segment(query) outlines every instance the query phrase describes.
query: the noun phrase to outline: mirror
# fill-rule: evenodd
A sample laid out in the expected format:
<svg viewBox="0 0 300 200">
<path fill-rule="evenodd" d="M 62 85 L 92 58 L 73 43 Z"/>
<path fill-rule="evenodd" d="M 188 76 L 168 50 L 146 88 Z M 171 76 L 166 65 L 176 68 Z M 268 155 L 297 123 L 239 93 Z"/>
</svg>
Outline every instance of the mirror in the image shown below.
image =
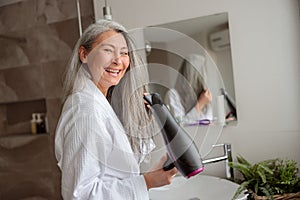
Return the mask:
<svg viewBox="0 0 300 200">
<path fill-rule="evenodd" d="M 176 85 L 180 85 L 182 91 L 181 95 L 185 100 L 190 96 L 194 96 L 187 106 L 182 106 L 185 113 L 182 120 L 177 118 L 178 121 L 185 121 L 188 117 L 187 113 L 192 112 L 192 108 L 199 97 L 200 93 L 195 92 L 190 79 L 183 75 L 182 69 L 194 68 L 191 74 L 200 74 L 202 80 L 201 91 L 208 90 L 212 93 L 212 101 L 201 112 L 204 116 L 195 120 L 206 119 L 220 121 L 220 113 L 223 109 L 220 109 L 220 102 L 226 106 L 222 112 L 228 125 L 233 121 L 237 121 L 235 102 L 235 94 L 231 53 L 230 42 L 230 33 L 227 13 L 220 13 L 212 15 L 152 26 L 144 29 L 144 36 L 147 43 L 146 45 L 147 59 L 150 81 L 150 92 L 159 92 L 172 111 L 172 101 L 170 104 L 170 96 L 174 96 L 173 88 L 180 93 Z M 209 114 L 210 105 L 212 108 L 211 114 Z M 204 67 L 199 67 L 201 62 Z M 223 100 L 219 98 L 222 95 Z"/>
</svg>

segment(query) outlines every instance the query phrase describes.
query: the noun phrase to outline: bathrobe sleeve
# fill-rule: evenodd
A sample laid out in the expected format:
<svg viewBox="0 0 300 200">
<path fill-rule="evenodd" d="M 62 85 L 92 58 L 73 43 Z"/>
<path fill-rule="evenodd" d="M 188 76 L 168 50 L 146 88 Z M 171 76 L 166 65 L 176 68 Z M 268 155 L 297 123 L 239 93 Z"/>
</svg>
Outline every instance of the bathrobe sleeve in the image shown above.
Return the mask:
<svg viewBox="0 0 300 200">
<path fill-rule="evenodd" d="M 166 93 L 165 98 L 165 102 L 167 106 L 168 106 L 171 113 L 172 113 L 176 120 L 181 121 L 182 121 L 185 114 L 184 108 L 183 107 L 181 103 L 180 97 L 177 91 L 173 88 L 172 88 Z"/>
<path fill-rule="evenodd" d="M 200 112 L 202 113 L 198 113 L 195 107 L 194 107 L 187 113 L 186 114 L 183 106 L 181 103 L 180 96 L 177 91 L 173 88 L 166 93 L 165 101 L 167 105 L 168 105 L 171 112 L 175 118 L 177 120 L 180 122 L 185 122 L 190 123 L 188 122 L 193 122 L 196 120 L 206 119 L 213 120 L 213 114 L 212 105 L 210 104 L 205 106 L 205 108 Z"/>
<path fill-rule="evenodd" d="M 113 138 L 106 129 L 105 122 L 98 119 L 91 113 L 89 115 L 85 114 L 75 118 L 74 120 L 70 120 L 63 126 L 64 138 L 57 140 L 61 147 L 61 152 L 58 157 L 58 164 L 62 171 L 62 195 L 65 200 L 97 200 L 130 200 L 138 200 L 149 199 L 144 178 L 142 175 L 128 175 L 123 178 L 111 175 L 107 175 L 107 171 L 110 166 L 107 166 L 107 161 L 112 150 L 113 146 Z"/>
<path fill-rule="evenodd" d="M 202 113 L 198 113 L 195 107 L 192 108 L 185 116 L 187 121 L 188 121 L 192 122 L 196 120 L 200 120 L 204 119 L 213 120 L 213 113 L 212 106 L 213 105 L 209 104 L 205 106 L 201 112 Z"/>
</svg>

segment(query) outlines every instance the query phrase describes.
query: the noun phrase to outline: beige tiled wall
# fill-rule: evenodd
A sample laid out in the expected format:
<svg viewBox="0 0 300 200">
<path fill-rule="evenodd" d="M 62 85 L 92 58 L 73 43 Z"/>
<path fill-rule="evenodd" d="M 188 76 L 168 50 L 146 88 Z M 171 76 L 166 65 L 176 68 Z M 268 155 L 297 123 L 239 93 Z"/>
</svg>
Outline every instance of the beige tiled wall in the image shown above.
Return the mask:
<svg viewBox="0 0 300 200">
<path fill-rule="evenodd" d="M 5 48 L 0 48 L 0 114 L 1 118 L 0 125 L 0 135 L 15 134 L 30 132 L 30 128 L 25 130 L 26 124 L 30 124 L 31 114 L 21 121 L 15 120 L 13 123 L 5 117 L 7 112 L 6 105 L 12 103 L 19 107 L 22 113 L 22 105 L 29 101 L 42 100 L 46 102 L 45 111 L 51 110 L 52 114 L 47 117 L 51 125 L 51 133 L 53 133 L 57 119 L 57 114 L 53 114 L 55 112 L 59 113 L 61 107 L 60 100 L 62 93 L 63 74 L 74 46 L 79 37 L 76 1 L 70 0 L 25 0 L 20 2 L 0 7 L 0 45 Z M 81 0 L 80 4 L 83 29 L 93 22 L 93 7 L 92 0 Z M 29 108 L 33 112 L 37 109 L 34 104 Z M 14 127 L 14 131 L 7 132 L 7 127 Z M 55 106 L 53 102 L 56 102 Z"/>
<path fill-rule="evenodd" d="M 53 138 L 48 134 L 34 136 L 29 135 L 15 136 L 13 139 L 9 137 L 0 137 L 0 199 L 6 200 L 13 199 L 28 199 L 32 198 L 37 199 L 61 199 L 60 194 L 60 172 L 56 165 L 56 162 L 52 152 L 53 152 L 51 145 L 53 144 Z"/>
<path fill-rule="evenodd" d="M 60 172 L 56 164 L 53 142 L 55 129 L 61 107 L 63 74 L 74 45 L 79 37 L 76 1 L 72 0 L 25 0 L 20 2 L 0 7 L 0 123 L 0 199 L 12 200 L 17 199 L 60 199 Z M 46 112 L 49 124 L 49 134 L 30 135 L 30 124 L 31 112 Z M 80 0 L 81 14 L 83 29 L 93 22 L 93 5 L 92 0 Z"/>
</svg>

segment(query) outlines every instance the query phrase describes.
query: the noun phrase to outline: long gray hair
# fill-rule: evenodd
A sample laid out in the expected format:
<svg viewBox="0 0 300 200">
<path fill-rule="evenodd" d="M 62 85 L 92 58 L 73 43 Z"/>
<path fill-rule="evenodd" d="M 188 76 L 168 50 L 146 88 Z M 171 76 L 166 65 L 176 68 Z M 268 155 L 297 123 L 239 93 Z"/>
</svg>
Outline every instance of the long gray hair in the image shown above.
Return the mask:
<svg viewBox="0 0 300 200">
<path fill-rule="evenodd" d="M 127 30 L 117 22 L 105 20 L 100 20 L 89 26 L 84 32 L 76 44 L 69 65 L 69 67 L 66 73 L 64 85 L 64 94 L 63 98 L 64 102 L 67 97 L 79 88 L 74 86 L 77 83 L 78 73 L 82 63 L 77 52 L 82 45 L 89 53 L 92 49 L 92 46 L 100 34 L 101 34 L 109 30 L 113 30 L 123 35 L 126 41 L 129 50 L 130 64 L 124 76 L 120 81 L 118 85 L 110 87 L 107 94 L 107 98 L 118 117 L 122 123 L 131 145 L 133 151 L 138 161 L 140 162 L 142 157 L 145 157 L 144 153 L 148 154 L 151 148 L 150 140 L 158 130 L 156 124 L 147 110 L 144 103 L 143 94 L 148 92 L 147 85 L 149 82 L 148 71 L 143 61 L 134 48 L 133 40 L 129 36 Z"/>
<path fill-rule="evenodd" d="M 206 74 L 205 67 L 204 67 L 206 59 L 203 55 L 197 54 L 189 54 L 183 61 L 180 67 L 179 71 L 179 75 L 177 79 L 175 84 L 175 88 L 181 97 L 181 102 L 185 110 L 185 113 L 187 113 L 195 106 L 200 95 L 203 91 L 207 89 L 206 80 Z"/>
<path fill-rule="evenodd" d="M 74 92 L 77 88 L 74 87 L 75 81 L 78 77 L 78 73 L 80 68 L 82 65 L 82 63 L 79 57 L 78 51 L 79 51 L 80 46 L 83 46 L 89 53 L 92 49 L 92 46 L 96 41 L 99 35 L 109 30 L 114 30 L 118 32 L 124 33 L 127 32 L 125 28 L 121 25 L 115 22 L 106 20 L 100 20 L 95 23 L 90 25 L 84 32 L 80 38 L 77 42 L 72 53 L 68 68 L 65 75 L 64 86 L 63 91 L 64 89 L 63 100 L 64 102 L 68 96 Z"/>
</svg>

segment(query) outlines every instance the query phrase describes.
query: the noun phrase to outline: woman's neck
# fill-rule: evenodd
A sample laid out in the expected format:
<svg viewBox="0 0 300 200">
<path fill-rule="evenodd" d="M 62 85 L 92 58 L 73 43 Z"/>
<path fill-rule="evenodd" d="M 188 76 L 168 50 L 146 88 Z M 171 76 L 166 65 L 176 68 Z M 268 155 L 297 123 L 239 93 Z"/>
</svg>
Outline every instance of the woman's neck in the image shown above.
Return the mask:
<svg viewBox="0 0 300 200">
<path fill-rule="evenodd" d="M 104 88 L 100 86 L 102 85 L 97 84 L 97 88 L 102 92 L 105 97 L 107 96 L 108 88 Z"/>
</svg>

